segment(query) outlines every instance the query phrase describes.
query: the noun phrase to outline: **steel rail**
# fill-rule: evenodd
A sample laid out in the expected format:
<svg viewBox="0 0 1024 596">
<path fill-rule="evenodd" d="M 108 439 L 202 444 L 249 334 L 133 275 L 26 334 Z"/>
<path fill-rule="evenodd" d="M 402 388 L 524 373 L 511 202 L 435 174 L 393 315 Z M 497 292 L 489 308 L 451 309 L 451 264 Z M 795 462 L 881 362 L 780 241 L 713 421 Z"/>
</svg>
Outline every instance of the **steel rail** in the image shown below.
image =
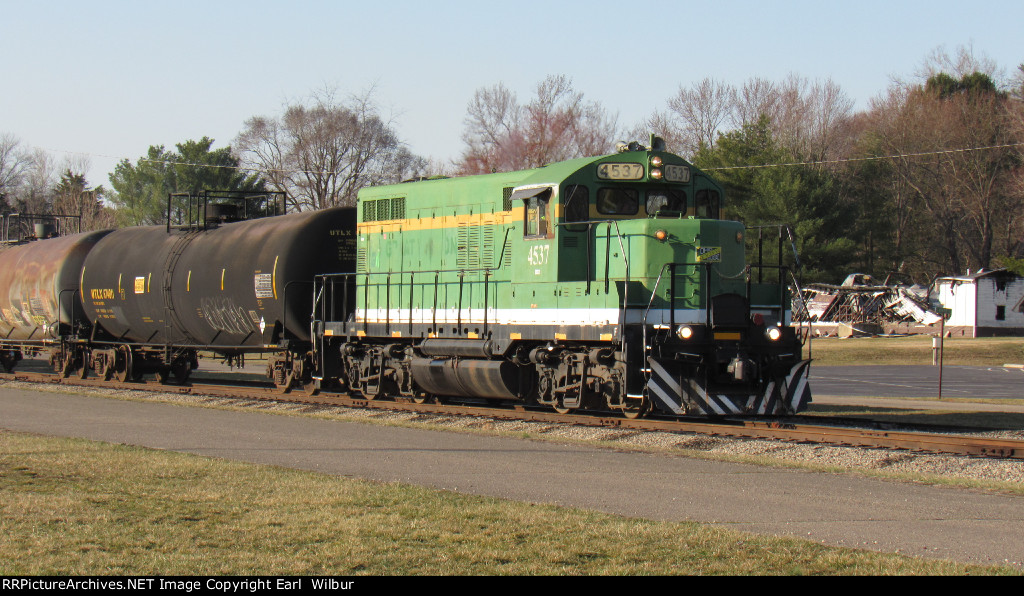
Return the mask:
<svg viewBox="0 0 1024 596">
<path fill-rule="evenodd" d="M 933 453 L 1009 459 L 1024 459 L 1024 440 L 1001 439 L 962 434 L 859 428 L 759 419 L 726 418 L 713 420 L 640 418 L 629 419 L 601 414 L 574 413 L 560 414 L 541 407 L 480 405 L 467 400 L 435 404 L 418 404 L 403 398 L 390 400 L 355 398 L 339 393 L 311 394 L 298 390 L 283 395 L 277 387 L 250 382 L 243 384 L 208 384 L 192 383 L 185 385 L 107 381 L 96 379 L 63 378 L 50 373 L 16 372 L 0 374 L 0 379 L 75 386 L 147 391 L 293 403 L 415 412 L 425 414 L 484 417 L 648 431 L 687 433 L 736 438 L 775 440 L 867 448 L 897 449 Z"/>
</svg>

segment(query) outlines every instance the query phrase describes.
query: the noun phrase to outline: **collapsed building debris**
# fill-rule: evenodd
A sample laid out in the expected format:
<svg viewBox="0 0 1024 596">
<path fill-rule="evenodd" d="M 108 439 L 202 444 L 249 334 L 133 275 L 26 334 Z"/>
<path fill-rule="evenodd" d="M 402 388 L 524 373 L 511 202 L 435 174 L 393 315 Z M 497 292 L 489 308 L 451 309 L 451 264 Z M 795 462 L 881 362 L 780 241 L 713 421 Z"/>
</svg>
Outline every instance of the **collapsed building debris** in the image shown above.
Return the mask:
<svg viewBox="0 0 1024 596">
<path fill-rule="evenodd" d="M 799 293 L 803 300 L 793 299 L 793 321 L 810 323 L 816 335 L 835 333 L 844 336 L 864 334 L 905 333 L 931 331 L 923 328 L 940 322 L 943 318 L 930 307 L 928 299 L 929 289 L 919 285 L 879 284 L 872 276 L 864 274 L 850 274 L 840 286 L 825 284 L 809 284 Z"/>
</svg>

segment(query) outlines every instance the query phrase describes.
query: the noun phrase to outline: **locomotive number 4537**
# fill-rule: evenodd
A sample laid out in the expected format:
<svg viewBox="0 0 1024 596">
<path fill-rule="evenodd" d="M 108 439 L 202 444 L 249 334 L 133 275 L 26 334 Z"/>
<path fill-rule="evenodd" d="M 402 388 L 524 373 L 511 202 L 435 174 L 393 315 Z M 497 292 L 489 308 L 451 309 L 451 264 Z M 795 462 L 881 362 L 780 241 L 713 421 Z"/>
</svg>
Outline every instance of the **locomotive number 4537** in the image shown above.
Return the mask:
<svg viewBox="0 0 1024 596">
<path fill-rule="evenodd" d="M 550 245 L 538 245 L 531 248 L 528 252 L 528 263 L 535 266 L 545 265 L 548 263 L 550 254 Z"/>
</svg>

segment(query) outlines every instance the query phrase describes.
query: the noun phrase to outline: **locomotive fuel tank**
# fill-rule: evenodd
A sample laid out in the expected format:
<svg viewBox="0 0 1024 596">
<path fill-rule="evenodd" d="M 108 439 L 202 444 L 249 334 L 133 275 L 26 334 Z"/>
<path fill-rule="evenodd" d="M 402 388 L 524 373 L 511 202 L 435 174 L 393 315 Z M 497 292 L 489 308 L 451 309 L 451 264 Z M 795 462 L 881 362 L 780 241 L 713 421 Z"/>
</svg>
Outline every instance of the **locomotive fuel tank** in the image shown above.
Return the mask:
<svg viewBox="0 0 1024 596">
<path fill-rule="evenodd" d="M 104 230 L 34 241 L 0 249 L 0 340 L 41 341 L 52 340 L 70 332 L 73 324 L 86 321 L 79 289 L 81 268 L 89 251 L 111 230 Z"/>
<path fill-rule="evenodd" d="M 313 279 L 316 274 L 327 272 L 350 272 L 355 270 L 355 211 L 349 208 L 336 208 L 224 224 L 211 229 L 168 229 L 162 226 L 127 228 L 110 233 L 88 256 L 81 276 L 86 313 L 118 342 L 256 350 L 288 340 L 309 341 Z"/>
</svg>

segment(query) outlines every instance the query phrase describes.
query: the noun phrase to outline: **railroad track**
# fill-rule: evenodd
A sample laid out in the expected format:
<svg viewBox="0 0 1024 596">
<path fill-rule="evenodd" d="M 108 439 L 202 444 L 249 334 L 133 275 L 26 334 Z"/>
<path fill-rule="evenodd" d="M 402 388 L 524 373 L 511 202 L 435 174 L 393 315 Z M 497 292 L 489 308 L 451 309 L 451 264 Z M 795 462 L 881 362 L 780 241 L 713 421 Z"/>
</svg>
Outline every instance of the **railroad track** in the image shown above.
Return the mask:
<svg viewBox="0 0 1024 596">
<path fill-rule="evenodd" d="M 0 379 L 69 386 L 148 391 L 177 394 L 204 395 L 231 398 L 416 412 L 427 414 L 485 417 L 512 420 L 521 420 L 650 431 L 697 434 L 724 437 L 779 440 L 783 441 L 872 448 L 882 448 L 1005 459 L 1024 459 L 1024 441 L 983 437 L 960 433 L 880 428 L 859 428 L 812 422 L 823 420 L 726 418 L 717 420 L 660 419 L 652 418 L 633 419 L 584 413 L 560 414 L 549 410 L 522 406 L 500 407 L 468 402 L 437 404 L 419 404 L 403 400 L 366 400 L 335 393 L 311 394 L 299 391 L 283 394 L 271 385 L 251 382 L 222 384 L 195 382 L 184 385 L 166 385 L 153 382 L 112 382 L 92 379 L 62 378 L 51 373 L 31 372 L 0 373 Z"/>
</svg>

